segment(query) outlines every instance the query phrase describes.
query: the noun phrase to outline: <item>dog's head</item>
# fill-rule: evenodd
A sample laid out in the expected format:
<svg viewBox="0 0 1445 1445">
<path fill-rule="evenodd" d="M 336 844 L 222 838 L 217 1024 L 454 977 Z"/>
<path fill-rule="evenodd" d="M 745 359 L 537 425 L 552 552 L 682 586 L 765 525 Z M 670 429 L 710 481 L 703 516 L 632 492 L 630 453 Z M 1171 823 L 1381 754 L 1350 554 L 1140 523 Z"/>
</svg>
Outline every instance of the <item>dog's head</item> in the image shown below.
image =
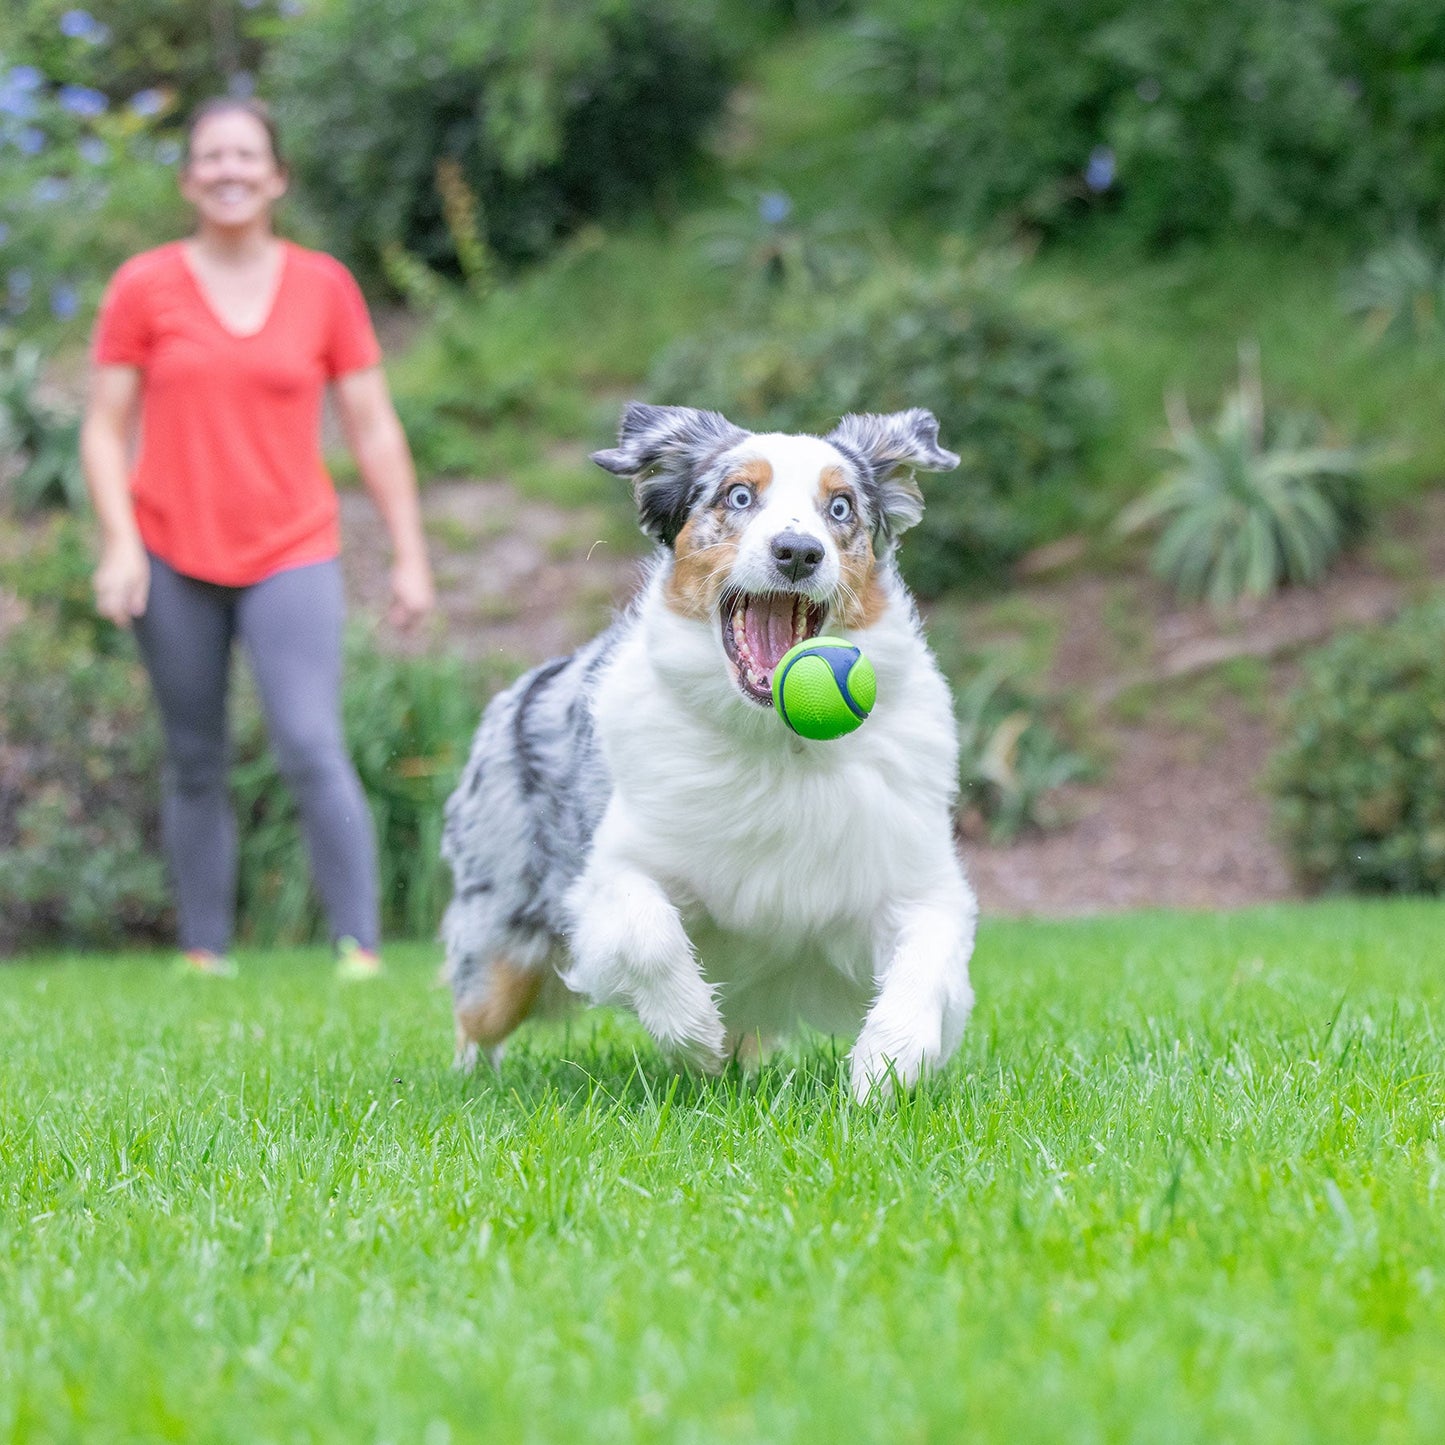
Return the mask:
<svg viewBox="0 0 1445 1445">
<path fill-rule="evenodd" d="M 889 415 L 849 415 L 827 437 L 748 433 L 716 412 L 630 403 L 624 413 L 617 448 L 593 454 L 593 460 L 615 474 L 632 478 L 643 529 L 674 553 L 665 593 L 667 604 L 682 615 L 717 625 L 721 644 L 742 695 L 760 705 L 771 705 L 771 671 L 789 647 L 830 627 L 856 630 L 877 621 L 887 601 L 881 571 L 901 533 L 921 519 L 923 503 L 912 472 L 952 470 L 960 459 L 939 446 L 937 420 L 922 408 Z"/>
</svg>

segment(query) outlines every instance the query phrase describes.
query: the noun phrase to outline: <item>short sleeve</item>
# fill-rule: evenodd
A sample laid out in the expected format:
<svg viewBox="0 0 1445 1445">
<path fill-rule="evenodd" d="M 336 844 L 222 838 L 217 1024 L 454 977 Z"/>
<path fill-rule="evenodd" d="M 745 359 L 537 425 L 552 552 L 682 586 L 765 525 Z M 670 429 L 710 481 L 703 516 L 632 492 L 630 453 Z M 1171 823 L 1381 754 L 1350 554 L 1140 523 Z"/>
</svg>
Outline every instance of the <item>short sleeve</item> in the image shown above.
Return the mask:
<svg viewBox="0 0 1445 1445">
<path fill-rule="evenodd" d="M 117 272 L 108 284 L 101 302 L 92 338 L 92 359 L 96 365 L 126 365 L 143 368 L 149 359 L 152 339 L 148 293 L 143 274 L 133 263 L 128 263 Z"/>
<path fill-rule="evenodd" d="M 381 359 L 381 352 L 362 292 L 349 270 L 339 262 L 333 261 L 330 268 L 332 277 L 332 301 L 329 331 L 324 359 L 327 375 L 332 378 L 377 365 Z"/>
</svg>

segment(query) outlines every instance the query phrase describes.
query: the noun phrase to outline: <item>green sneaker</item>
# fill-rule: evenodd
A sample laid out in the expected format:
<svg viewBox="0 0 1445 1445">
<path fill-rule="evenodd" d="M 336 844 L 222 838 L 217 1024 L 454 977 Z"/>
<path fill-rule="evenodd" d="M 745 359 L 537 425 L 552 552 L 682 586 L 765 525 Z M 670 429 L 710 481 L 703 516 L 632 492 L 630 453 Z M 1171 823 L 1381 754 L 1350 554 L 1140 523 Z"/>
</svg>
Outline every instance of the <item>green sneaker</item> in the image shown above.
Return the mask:
<svg viewBox="0 0 1445 1445">
<path fill-rule="evenodd" d="M 381 958 L 377 952 L 361 947 L 354 938 L 344 937 L 337 942 L 336 977 L 342 981 L 351 982 L 367 981 L 379 977 L 383 971 Z"/>
<path fill-rule="evenodd" d="M 236 963 L 228 956 L 220 955 L 206 949 L 184 950 L 179 956 L 176 967 L 178 972 L 184 976 L 195 976 L 234 979 L 238 972 Z"/>
</svg>

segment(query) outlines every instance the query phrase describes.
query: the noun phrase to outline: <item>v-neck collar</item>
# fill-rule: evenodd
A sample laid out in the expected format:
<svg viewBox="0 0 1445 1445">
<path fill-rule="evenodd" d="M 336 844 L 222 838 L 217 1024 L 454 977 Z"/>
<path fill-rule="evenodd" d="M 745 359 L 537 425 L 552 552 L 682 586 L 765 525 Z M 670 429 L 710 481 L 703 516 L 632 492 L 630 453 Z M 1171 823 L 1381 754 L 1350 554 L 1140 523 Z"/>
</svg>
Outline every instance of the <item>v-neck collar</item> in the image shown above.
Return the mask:
<svg viewBox="0 0 1445 1445">
<path fill-rule="evenodd" d="M 289 267 L 291 247 L 287 241 L 277 238 L 281 249 L 281 256 L 269 300 L 260 324 L 252 331 L 239 331 L 233 328 L 221 314 L 192 263 L 184 241 L 177 242 L 181 264 L 191 286 L 208 314 L 218 327 L 231 339 L 241 341 L 255 338 L 265 331 L 276 311 L 277 303 Z"/>
</svg>

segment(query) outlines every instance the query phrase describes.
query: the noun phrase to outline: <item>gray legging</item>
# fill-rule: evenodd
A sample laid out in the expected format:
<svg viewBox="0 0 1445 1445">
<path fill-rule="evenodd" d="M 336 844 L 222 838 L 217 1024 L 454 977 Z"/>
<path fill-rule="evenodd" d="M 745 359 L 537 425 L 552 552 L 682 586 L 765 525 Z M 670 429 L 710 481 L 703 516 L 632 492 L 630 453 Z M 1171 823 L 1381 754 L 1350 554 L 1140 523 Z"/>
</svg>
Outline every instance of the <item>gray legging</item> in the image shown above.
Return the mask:
<svg viewBox="0 0 1445 1445">
<path fill-rule="evenodd" d="M 237 857 L 236 826 L 229 799 L 226 706 L 232 641 L 239 638 L 256 682 L 277 762 L 299 805 L 313 875 L 335 940 L 346 936 L 373 950 L 379 942 L 376 848 L 371 818 L 344 740 L 339 708 L 344 604 L 339 564 L 334 560 L 288 569 L 247 587 L 226 587 L 183 576 L 152 555 L 149 602 L 134 628 L 160 710 L 165 740 L 162 812 L 164 841 L 177 896 L 180 947 L 224 953 L 231 947 L 236 897 Z"/>
</svg>

